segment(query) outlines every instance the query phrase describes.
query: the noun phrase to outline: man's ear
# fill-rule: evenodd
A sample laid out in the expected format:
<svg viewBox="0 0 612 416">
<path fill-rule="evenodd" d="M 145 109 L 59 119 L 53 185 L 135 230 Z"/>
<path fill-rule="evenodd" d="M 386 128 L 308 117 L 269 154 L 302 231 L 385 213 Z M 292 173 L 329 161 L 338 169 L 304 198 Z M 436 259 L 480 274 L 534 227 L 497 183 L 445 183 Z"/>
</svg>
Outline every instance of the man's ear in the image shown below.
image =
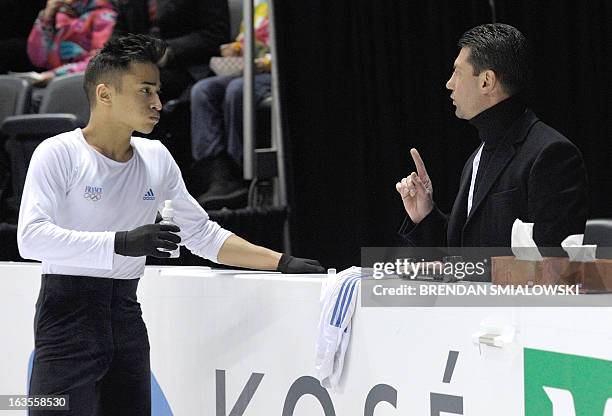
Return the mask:
<svg viewBox="0 0 612 416">
<path fill-rule="evenodd" d="M 96 87 L 96 98 L 97 102 L 103 105 L 110 105 L 112 102 L 113 92 L 111 87 L 106 84 L 98 84 Z"/>
<path fill-rule="evenodd" d="M 494 71 L 489 69 L 482 72 L 479 77 L 480 79 L 480 87 L 488 93 L 493 91 L 497 87 L 498 83 L 497 77 Z"/>
</svg>

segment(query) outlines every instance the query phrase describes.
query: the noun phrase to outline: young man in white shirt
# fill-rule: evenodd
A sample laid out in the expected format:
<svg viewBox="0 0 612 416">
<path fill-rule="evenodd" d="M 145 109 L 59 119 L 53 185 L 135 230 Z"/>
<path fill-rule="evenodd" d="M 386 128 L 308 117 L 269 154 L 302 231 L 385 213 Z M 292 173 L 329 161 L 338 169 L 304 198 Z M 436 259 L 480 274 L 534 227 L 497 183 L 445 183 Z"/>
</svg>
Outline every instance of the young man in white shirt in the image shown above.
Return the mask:
<svg viewBox="0 0 612 416">
<path fill-rule="evenodd" d="M 158 141 L 131 136 L 134 131 L 150 133 L 159 120 L 161 105 L 158 95 L 160 88 L 158 62 L 165 52 L 164 42 L 142 35 L 130 35 L 110 41 L 90 62 L 85 75 L 85 87 L 91 106 L 91 116 L 87 127 L 46 139 L 34 152 L 27 175 L 18 224 L 18 243 L 22 257 L 42 261 L 42 283 L 35 316 L 35 353 L 29 394 L 69 394 L 70 415 L 150 415 L 150 374 L 148 337 L 136 296 L 138 280 L 143 274 L 146 256 L 168 257 L 169 253 L 158 249 L 173 250 L 182 241 L 192 252 L 216 262 L 234 266 L 294 273 L 320 273 L 325 270 L 314 260 L 296 258 L 251 244 L 217 225 L 188 193 L 178 167 L 167 149 Z M 175 225 L 154 224 L 157 213 L 168 198 L 173 201 Z M 32 415 L 43 415 L 46 411 L 34 411 Z"/>
</svg>

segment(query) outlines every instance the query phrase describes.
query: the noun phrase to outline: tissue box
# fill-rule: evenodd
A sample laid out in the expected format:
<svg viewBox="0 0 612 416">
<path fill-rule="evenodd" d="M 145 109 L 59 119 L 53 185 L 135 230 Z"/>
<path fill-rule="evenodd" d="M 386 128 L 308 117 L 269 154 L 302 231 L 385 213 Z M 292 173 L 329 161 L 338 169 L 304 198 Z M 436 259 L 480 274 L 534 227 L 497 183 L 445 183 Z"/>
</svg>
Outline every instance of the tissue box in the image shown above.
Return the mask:
<svg viewBox="0 0 612 416">
<path fill-rule="evenodd" d="M 581 293 L 601 293 L 612 292 L 612 260 L 608 259 L 599 259 L 593 262 L 584 262 L 584 272 L 581 281 L 582 285 L 581 289 Z"/>
<path fill-rule="evenodd" d="M 542 261 L 537 261 L 519 260 L 512 256 L 491 257 L 492 266 L 491 275 L 492 283 L 503 285 L 554 285 L 558 284 L 567 285 L 574 285 L 582 282 L 583 272 L 583 263 L 571 262 L 566 258 L 562 257 L 544 257 Z"/>
</svg>

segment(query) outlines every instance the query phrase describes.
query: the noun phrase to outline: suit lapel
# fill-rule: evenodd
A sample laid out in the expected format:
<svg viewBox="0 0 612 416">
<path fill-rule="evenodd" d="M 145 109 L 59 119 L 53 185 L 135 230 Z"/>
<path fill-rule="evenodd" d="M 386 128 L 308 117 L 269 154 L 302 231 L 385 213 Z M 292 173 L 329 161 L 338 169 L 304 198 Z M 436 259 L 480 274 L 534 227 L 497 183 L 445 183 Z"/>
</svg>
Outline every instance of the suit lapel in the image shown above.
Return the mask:
<svg viewBox="0 0 612 416">
<path fill-rule="evenodd" d="M 471 177 L 473 161 L 478 150 L 478 147 L 469 158 L 464 166 L 457 196 L 454 203 L 449 220 L 447 234 L 447 239 L 449 246 L 461 246 L 461 233 L 467 214 L 467 202 Z"/>
<path fill-rule="evenodd" d="M 534 113 L 530 110 L 526 110 L 523 116 L 518 119 L 509 129 L 501 143 L 496 148 L 487 166 L 481 182 L 475 195 L 470 213 L 466 220 L 463 228 L 464 230 L 476 213 L 500 175 L 514 156 L 516 152 L 514 145 L 524 140 L 532 127 L 538 120 Z"/>
<path fill-rule="evenodd" d="M 512 145 L 507 143 L 501 143 L 495 150 L 487 166 L 481 182 L 476 193 L 474 195 L 472 207 L 465 224 L 467 225 L 476 212 L 497 179 L 514 155 L 515 151 Z"/>
</svg>

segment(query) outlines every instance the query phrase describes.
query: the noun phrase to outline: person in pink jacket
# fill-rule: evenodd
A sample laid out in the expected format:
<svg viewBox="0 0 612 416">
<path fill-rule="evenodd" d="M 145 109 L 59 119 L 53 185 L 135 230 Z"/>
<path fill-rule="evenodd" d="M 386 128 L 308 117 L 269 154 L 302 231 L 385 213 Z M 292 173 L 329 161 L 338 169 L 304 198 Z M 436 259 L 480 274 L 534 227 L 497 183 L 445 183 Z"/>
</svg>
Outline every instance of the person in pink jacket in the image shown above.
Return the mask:
<svg viewBox="0 0 612 416">
<path fill-rule="evenodd" d="M 46 7 L 39 13 L 28 39 L 27 52 L 33 65 L 46 71 L 40 73 L 40 79 L 36 81 L 36 85 L 44 85 L 56 76 L 82 72 L 86 69 L 87 64 L 96 51 L 101 48 L 111 36 L 116 22 L 117 14 L 110 0 L 47 0 Z"/>
</svg>

